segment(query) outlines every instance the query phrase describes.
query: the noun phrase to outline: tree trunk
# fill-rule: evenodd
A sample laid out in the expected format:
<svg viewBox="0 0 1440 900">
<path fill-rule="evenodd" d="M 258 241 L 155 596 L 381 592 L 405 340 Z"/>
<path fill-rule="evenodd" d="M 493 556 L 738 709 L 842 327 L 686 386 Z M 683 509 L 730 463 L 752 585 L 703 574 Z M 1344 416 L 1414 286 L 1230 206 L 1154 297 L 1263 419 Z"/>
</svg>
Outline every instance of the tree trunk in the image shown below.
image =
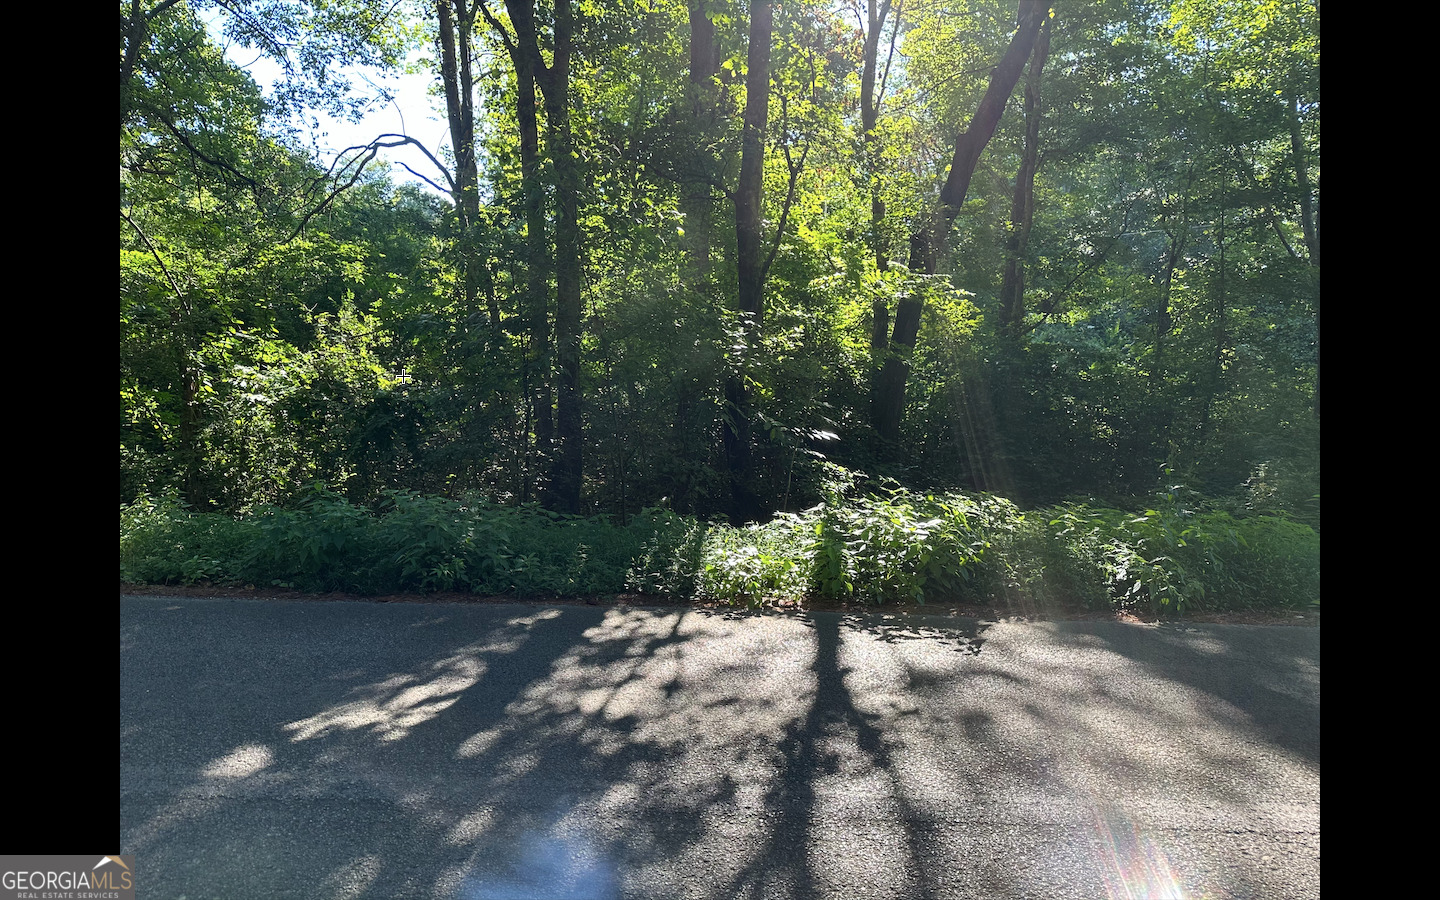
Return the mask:
<svg viewBox="0 0 1440 900">
<path fill-rule="evenodd" d="M 516 109 L 522 182 L 522 203 L 526 225 L 525 282 L 525 320 L 530 333 L 530 350 L 524 365 L 523 380 L 530 414 L 533 418 L 534 442 L 542 466 L 549 460 L 554 440 L 554 416 L 551 386 L 551 329 L 549 303 L 550 255 L 541 171 L 536 78 L 537 54 L 528 51 L 522 40 L 534 41 L 533 7 L 507 4 L 516 33 L 513 37 L 490 13 L 484 2 L 480 0 L 479 10 L 504 44 L 515 70 L 517 88 Z"/>
<path fill-rule="evenodd" d="M 478 173 L 474 142 L 473 89 L 470 37 L 474 11 L 467 8 L 466 0 L 436 0 L 442 74 L 452 146 L 456 160 L 455 186 L 453 197 L 463 230 L 467 231 L 479 217 Z"/>
<path fill-rule="evenodd" d="M 468 315 L 473 309 L 480 290 L 485 260 L 479 258 L 475 231 L 479 218 L 478 167 L 475 145 L 473 96 L 474 90 L 471 37 L 475 10 L 464 0 L 436 0 L 442 74 L 450 133 L 455 157 L 454 201 L 459 225 L 458 245 L 461 271 L 462 305 Z"/>
<path fill-rule="evenodd" d="M 1025 103 L 1026 133 L 1021 165 L 1016 178 L 1006 245 L 1006 263 L 1000 295 L 1001 307 L 1000 323 L 1002 328 L 1016 330 L 1024 321 L 1025 257 L 1034 214 L 1034 181 L 1039 163 L 1039 132 L 1042 116 L 1040 105 L 1041 74 L 1048 56 L 1053 17 L 1048 17 L 1043 24 L 1035 46 L 1025 85 Z"/>
<path fill-rule="evenodd" d="M 883 92 L 883 80 L 879 93 L 876 88 L 879 40 L 891 7 L 891 0 L 884 0 L 877 6 L 876 0 L 867 0 L 867 18 L 862 60 L 861 95 L 862 168 L 867 182 L 871 199 L 871 222 L 869 239 L 877 271 L 888 271 L 889 261 L 883 235 L 884 203 L 882 199 L 879 173 L 880 149 L 874 133 L 878 120 L 880 98 L 878 94 Z M 888 342 L 889 310 L 887 301 L 881 296 L 872 300 L 872 324 L 871 345 L 878 373 Z M 893 55 L 898 22 L 892 27 L 891 50 Z"/>
<path fill-rule="evenodd" d="M 1309 256 L 1310 264 L 1318 268 L 1320 264 L 1320 251 L 1319 230 L 1308 175 L 1308 162 L 1300 122 L 1297 96 L 1293 92 L 1289 98 L 1289 127 L 1292 150 L 1292 158 L 1300 201 L 1302 232 Z"/>
<path fill-rule="evenodd" d="M 583 469 L 583 421 L 579 383 L 581 340 L 582 239 L 579 224 L 579 210 L 582 181 L 570 117 L 569 88 L 574 26 L 571 0 L 556 0 L 555 11 L 553 64 L 544 71 L 542 83 L 549 133 L 549 153 L 556 180 L 555 272 L 556 276 L 556 356 L 558 372 L 556 431 L 557 448 L 551 471 L 550 495 L 553 508 L 571 513 L 579 512 Z"/>
<path fill-rule="evenodd" d="M 526 223 L 526 303 L 531 336 L 531 348 L 527 376 L 530 386 L 530 402 L 534 413 L 536 445 L 547 458 L 554 438 L 553 397 L 550 385 L 551 363 L 549 296 L 549 246 L 544 205 L 544 191 L 540 179 L 540 159 L 534 70 L 527 56 L 522 54 L 523 68 L 517 59 L 518 112 L 524 208 Z"/>
<path fill-rule="evenodd" d="M 770 0 L 757 0 L 751 5 L 741 166 L 735 201 L 737 251 L 737 309 L 741 313 L 746 347 L 751 347 L 762 323 L 764 267 L 761 255 L 761 224 L 764 151 L 764 135 L 768 118 L 769 73 L 773 9 Z M 727 412 L 723 437 L 734 504 L 733 517 L 741 520 L 753 517 L 758 507 L 748 487 L 751 466 L 748 397 L 744 385 L 746 359 L 742 357 L 738 372 L 727 378 L 726 393 Z"/>
<path fill-rule="evenodd" d="M 1318 271 L 1320 264 L 1320 230 L 1319 213 L 1315 206 L 1308 178 L 1308 163 L 1299 116 L 1298 97 L 1292 92 L 1289 97 L 1289 127 L 1295 176 L 1300 199 L 1302 232 L 1307 249 L 1309 264 Z M 1315 399 L 1313 409 L 1318 419 L 1320 406 L 1319 364 L 1318 360 L 1320 325 L 1320 297 L 1317 277 L 1315 295 L 1316 317 L 1317 366 Z M 1318 181 L 1315 192 L 1318 196 Z M 1319 6 L 1316 2 L 1317 16 Z"/>
<path fill-rule="evenodd" d="M 770 46 L 773 12 L 770 0 L 759 0 L 752 5 L 747 61 L 746 94 L 742 140 L 742 160 L 735 202 L 737 242 L 738 309 L 750 317 L 749 328 L 758 329 L 763 313 L 763 269 L 761 255 L 761 225 L 764 154 L 764 138 L 768 117 Z"/>
<path fill-rule="evenodd" d="M 682 244 L 685 254 L 685 267 L 681 281 L 694 290 L 709 277 L 711 244 L 713 228 L 713 206 L 710 179 L 715 164 L 708 149 L 698 149 L 697 171 L 686 172 L 680 187 L 680 202 L 684 225 Z M 689 0 L 690 47 L 687 96 L 691 131 L 698 138 L 708 132 L 715 99 L 713 78 L 719 69 L 719 55 L 715 37 L 715 24 L 706 14 L 704 0 Z"/>
<path fill-rule="evenodd" d="M 553 268 L 556 277 L 555 352 L 558 376 L 554 445 L 546 504 L 562 512 L 579 512 L 583 470 L 583 420 L 579 380 L 581 356 L 581 301 L 583 240 L 578 222 L 582 182 L 570 115 L 570 62 L 574 47 L 574 13 L 570 0 L 555 2 L 552 63 L 547 67 L 541 52 L 533 0 L 504 0 L 514 31 L 513 40 L 481 6 L 488 21 L 501 33 L 518 73 L 530 73 L 542 92 L 546 114 L 546 149 L 555 174 L 556 223 Z M 528 178 L 526 199 L 529 253 L 544 258 L 543 227 L 538 209 L 540 194 L 534 178 Z M 546 330 L 542 302 L 537 300 L 536 273 L 532 268 L 530 290 L 532 335 Z M 536 400 L 537 442 L 541 442 L 548 406 L 548 391 Z M 520 105 L 527 103 L 522 75 Z M 544 340 L 538 339 L 536 348 L 544 350 Z"/>
<path fill-rule="evenodd" d="M 888 269 L 888 256 L 884 244 L 882 226 L 885 210 L 885 206 L 881 197 L 879 171 L 880 151 L 874 134 L 878 119 L 880 96 L 883 91 L 884 75 L 878 94 L 876 84 L 878 65 L 879 40 L 891 8 L 891 0 L 884 0 L 877 5 L 876 0 L 867 0 L 867 18 L 862 60 L 861 93 L 861 119 L 863 166 L 871 198 L 871 217 L 870 242 L 877 269 L 882 272 Z M 892 55 L 899 23 L 892 28 L 891 51 Z M 876 322 L 881 321 L 880 310 L 877 305 Z"/>
<path fill-rule="evenodd" d="M 132 102 L 132 82 L 135 70 L 138 66 L 142 47 L 148 35 L 148 20 L 142 5 L 142 0 L 131 0 L 130 14 L 123 22 L 121 30 L 125 43 L 119 74 L 120 112 L 120 130 L 122 137 L 131 110 Z"/>
<path fill-rule="evenodd" d="M 947 179 L 940 193 L 938 209 L 923 215 L 910 237 L 910 270 L 930 275 L 937 273 L 939 252 L 962 205 L 981 153 L 993 135 L 1007 102 L 1032 51 L 1049 9 L 1049 0 L 1020 0 L 1017 15 L 1018 25 L 1006 52 L 995 69 L 968 130 L 958 137 Z M 913 295 L 899 302 L 889 348 L 872 399 L 872 418 L 881 441 L 890 447 L 898 443 L 909 365 L 907 358 L 915 343 L 923 310 L 923 298 Z"/>
</svg>

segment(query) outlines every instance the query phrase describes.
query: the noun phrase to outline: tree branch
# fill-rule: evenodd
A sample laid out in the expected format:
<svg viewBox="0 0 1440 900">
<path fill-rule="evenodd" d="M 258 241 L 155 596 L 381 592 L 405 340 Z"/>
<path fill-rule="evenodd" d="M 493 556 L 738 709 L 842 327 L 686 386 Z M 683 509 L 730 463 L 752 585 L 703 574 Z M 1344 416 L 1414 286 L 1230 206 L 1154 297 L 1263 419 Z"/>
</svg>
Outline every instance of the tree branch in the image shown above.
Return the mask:
<svg viewBox="0 0 1440 900">
<path fill-rule="evenodd" d="M 454 194 L 454 181 L 444 167 L 424 145 L 409 136 L 387 133 L 379 136 L 367 145 L 358 145 L 346 148 L 339 153 L 327 173 L 315 182 L 316 186 L 336 173 L 336 167 L 348 152 L 361 151 L 360 155 L 344 163 L 339 169 L 340 173 L 359 162 L 349 180 L 335 187 L 315 208 L 305 215 L 288 238 L 281 243 L 286 243 L 298 237 L 310 220 L 329 207 L 338 196 L 357 182 L 368 164 L 373 161 L 380 149 L 397 147 L 409 144 L 419 148 L 439 169 L 451 186 L 450 193 Z M 406 169 L 439 190 L 443 190 L 431 180 L 420 175 L 407 165 Z M 386 137 L 395 139 L 386 141 Z"/>
<path fill-rule="evenodd" d="M 225 161 L 211 158 L 199 149 L 174 123 L 169 116 L 157 109 L 152 107 L 148 109 L 194 157 L 216 169 L 228 173 L 242 181 L 254 190 L 260 190 L 260 184 Z"/>
<path fill-rule="evenodd" d="M 786 198 L 783 205 L 775 239 L 761 270 L 761 282 L 765 280 L 781 244 L 795 194 L 799 175 L 802 170 L 811 145 L 808 141 L 804 147 L 798 162 L 793 164 L 790 149 L 788 145 L 783 148 L 789 173 L 789 180 Z"/>
<path fill-rule="evenodd" d="M 178 284 L 159 253 L 143 230 L 122 208 L 119 215 L 133 228 L 159 265 L 178 301 L 183 305 L 185 302 L 183 293 Z"/>
<path fill-rule="evenodd" d="M 477 0 L 477 5 L 482 15 L 489 24 L 498 34 L 509 55 L 514 59 L 517 52 L 517 48 L 508 30 L 492 14 L 489 10 L 485 0 Z"/>
</svg>

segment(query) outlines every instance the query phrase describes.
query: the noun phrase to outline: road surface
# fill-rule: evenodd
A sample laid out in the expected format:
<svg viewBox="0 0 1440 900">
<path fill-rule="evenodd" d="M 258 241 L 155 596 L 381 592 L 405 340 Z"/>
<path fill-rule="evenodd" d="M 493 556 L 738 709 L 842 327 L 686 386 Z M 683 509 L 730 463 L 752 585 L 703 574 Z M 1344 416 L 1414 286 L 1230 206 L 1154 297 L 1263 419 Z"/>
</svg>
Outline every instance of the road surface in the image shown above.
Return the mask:
<svg viewBox="0 0 1440 900">
<path fill-rule="evenodd" d="M 121 597 L 121 854 L 134 854 L 139 898 L 452 898 L 456 900 L 669 899 L 1170 898 L 1319 898 L 1319 628 L 1078 622 L 1017 623 L 830 613 L 753 615 L 683 609 L 527 604 L 397 604 Z"/>
</svg>

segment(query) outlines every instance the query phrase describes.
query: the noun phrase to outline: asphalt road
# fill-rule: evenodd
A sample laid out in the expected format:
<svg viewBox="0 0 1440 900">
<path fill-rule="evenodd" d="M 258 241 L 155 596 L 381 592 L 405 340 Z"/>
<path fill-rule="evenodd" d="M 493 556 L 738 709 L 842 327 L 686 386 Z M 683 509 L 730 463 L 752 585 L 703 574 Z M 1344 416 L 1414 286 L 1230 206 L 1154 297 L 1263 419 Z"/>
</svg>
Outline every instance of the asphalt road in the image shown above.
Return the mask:
<svg viewBox="0 0 1440 900">
<path fill-rule="evenodd" d="M 121 854 L 135 854 L 138 898 L 456 898 L 460 900 L 591 898 L 845 898 L 1236 898 L 1319 898 L 1319 628 L 1133 625 L 1107 622 L 985 623 L 961 619 L 717 613 L 692 610 L 529 605 L 384 604 L 121 597 Z"/>
</svg>

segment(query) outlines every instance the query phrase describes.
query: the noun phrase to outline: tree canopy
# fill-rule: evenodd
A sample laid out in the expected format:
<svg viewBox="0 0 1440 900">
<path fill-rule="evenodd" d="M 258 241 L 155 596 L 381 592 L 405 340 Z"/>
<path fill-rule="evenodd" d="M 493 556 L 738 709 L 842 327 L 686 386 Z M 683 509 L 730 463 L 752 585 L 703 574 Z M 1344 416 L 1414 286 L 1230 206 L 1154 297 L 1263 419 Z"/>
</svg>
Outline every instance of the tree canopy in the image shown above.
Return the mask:
<svg viewBox="0 0 1440 900">
<path fill-rule="evenodd" d="M 173 492 L 197 509 L 236 511 L 297 500 L 319 482 L 361 505 L 398 490 L 628 519 L 649 506 L 743 522 L 809 506 L 836 484 L 888 478 L 915 489 L 994 491 L 1022 505 L 1139 496 L 1176 483 L 1318 524 L 1320 157 L 1319 0 L 795 0 L 122 0 L 120 56 L 121 501 Z M 379 151 L 415 138 L 387 134 L 331 159 L 302 127 L 314 113 L 357 114 L 366 103 L 348 66 L 399 67 L 407 58 L 427 71 L 451 138 L 424 176 L 440 193 L 378 173 Z M 268 92 L 224 54 L 233 41 L 275 61 L 281 78 Z"/>
</svg>

